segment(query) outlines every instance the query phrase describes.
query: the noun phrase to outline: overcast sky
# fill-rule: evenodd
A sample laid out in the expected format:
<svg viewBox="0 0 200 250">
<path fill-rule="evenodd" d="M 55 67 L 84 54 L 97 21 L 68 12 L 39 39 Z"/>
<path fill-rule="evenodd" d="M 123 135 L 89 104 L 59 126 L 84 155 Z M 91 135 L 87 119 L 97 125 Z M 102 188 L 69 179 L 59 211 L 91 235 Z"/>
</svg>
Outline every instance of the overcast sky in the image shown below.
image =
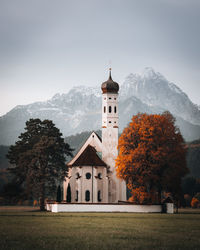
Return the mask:
<svg viewBox="0 0 200 250">
<path fill-rule="evenodd" d="M 130 73 L 141 72 L 144 68 L 149 66 L 160 72 L 169 80 L 177 84 L 190 98 L 195 104 L 200 104 L 200 0 L 0 0 L 0 115 L 4 114 L 17 105 L 50 99 L 55 93 L 66 93 L 72 87 L 76 85 L 97 85 L 106 80 L 108 76 L 109 60 L 113 69 L 113 78 L 117 81 L 122 83 L 125 77 Z"/>
</svg>

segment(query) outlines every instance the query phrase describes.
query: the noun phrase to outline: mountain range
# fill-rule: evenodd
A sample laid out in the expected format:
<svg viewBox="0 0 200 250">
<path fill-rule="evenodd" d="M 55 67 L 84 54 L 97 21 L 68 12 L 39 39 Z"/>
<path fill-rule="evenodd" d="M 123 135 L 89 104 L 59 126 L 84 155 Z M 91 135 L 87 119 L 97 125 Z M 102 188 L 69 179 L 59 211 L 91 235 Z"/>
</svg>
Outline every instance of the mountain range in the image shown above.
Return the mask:
<svg viewBox="0 0 200 250">
<path fill-rule="evenodd" d="M 177 125 L 180 129 L 182 134 L 186 141 L 191 141 L 200 138 L 200 107 L 193 103 L 185 93 L 175 84 L 169 81 L 161 74 L 155 71 L 151 68 L 145 68 L 141 74 L 129 74 L 120 86 L 119 99 L 119 115 L 120 133 L 130 121 L 131 117 L 139 112 L 144 113 L 161 113 L 165 111 L 169 111 L 175 116 Z M 37 102 L 26 105 L 19 105 L 0 118 L 0 145 L 9 145 L 15 142 L 25 126 L 25 122 L 31 118 L 51 119 L 66 137 L 67 136 L 85 131 L 98 130 L 101 126 L 101 90 L 100 85 L 95 87 L 80 86 L 72 88 L 68 93 L 54 95 L 50 100 L 43 102 Z"/>
</svg>

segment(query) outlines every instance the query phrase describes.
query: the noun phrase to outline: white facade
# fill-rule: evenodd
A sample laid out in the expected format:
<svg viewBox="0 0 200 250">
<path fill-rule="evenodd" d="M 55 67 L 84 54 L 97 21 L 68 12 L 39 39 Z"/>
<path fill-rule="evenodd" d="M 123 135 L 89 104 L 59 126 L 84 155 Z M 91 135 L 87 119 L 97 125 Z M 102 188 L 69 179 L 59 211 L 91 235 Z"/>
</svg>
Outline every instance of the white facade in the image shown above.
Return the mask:
<svg viewBox="0 0 200 250">
<path fill-rule="evenodd" d="M 119 85 L 113 81 L 110 74 L 108 81 L 102 84 L 102 140 L 93 132 L 74 158 L 68 163 L 69 173 L 64 182 L 63 187 L 64 190 L 63 195 L 63 200 L 66 200 L 67 192 L 67 188 L 70 183 L 71 190 L 71 202 L 86 203 L 116 203 L 119 201 L 126 201 L 126 185 L 124 181 L 118 178 L 117 179 L 115 168 L 115 160 L 118 154 L 118 122 L 119 118 L 118 113 L 118 95 Z"/>
<path fill-rule="evenodd" d="M 74 203 L 76 202 L 81 203 L 107 203 L 108 201 L 108 185 L 107 168 L 103 167 L 83 166 L 81 167 L 74 167 L 70 168 L 69 173 L 69 177 L 71 189 L 71 202 Z M 67 194 L 67 192 L 66 192 L 69 181 L 65 182 L 67 183 L 65 190 L 65 198 Z M 86 177 L 90 177 L 89 179 Z"/>
</svg>

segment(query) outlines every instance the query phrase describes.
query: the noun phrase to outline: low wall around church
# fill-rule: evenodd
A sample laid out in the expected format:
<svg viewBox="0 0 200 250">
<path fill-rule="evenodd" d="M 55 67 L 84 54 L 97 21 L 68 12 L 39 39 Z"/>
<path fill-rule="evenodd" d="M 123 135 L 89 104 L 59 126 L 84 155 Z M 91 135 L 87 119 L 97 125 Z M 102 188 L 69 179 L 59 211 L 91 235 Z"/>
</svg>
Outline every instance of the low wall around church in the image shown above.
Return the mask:
<svg viewBox="0 0 200 250">
<path fill-rule="evenodd" d="M 162 211 L 162 205 L 144 205 L 124 204 L 58 204 L 60 203 L 54 204 L 49 204 L 51 203 L 47 204 L 47 210 L 55 213 L 60 212 L 122 212 L 141 213 L 161 213 Z"/>
</svg>

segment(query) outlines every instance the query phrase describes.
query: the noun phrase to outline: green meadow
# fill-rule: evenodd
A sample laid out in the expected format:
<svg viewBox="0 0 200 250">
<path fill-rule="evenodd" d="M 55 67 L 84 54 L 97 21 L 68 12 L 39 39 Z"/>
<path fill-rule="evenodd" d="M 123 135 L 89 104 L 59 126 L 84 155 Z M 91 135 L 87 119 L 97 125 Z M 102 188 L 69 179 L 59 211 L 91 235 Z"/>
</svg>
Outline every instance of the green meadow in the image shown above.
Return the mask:
<svg viewBox="0 0 200 250">
<path fill-rule="evenodd" d="M 63 213 L 39 212 L 37 209 L 21 207 L 0 207 L 0 249 L 29 249 L 93 249 L 109 250 L 116 249 L 183 249 L 200 249 L 200 210 L 180 210 L 178 214 L 151 214 L 111 213 Z"/>
</svg>

